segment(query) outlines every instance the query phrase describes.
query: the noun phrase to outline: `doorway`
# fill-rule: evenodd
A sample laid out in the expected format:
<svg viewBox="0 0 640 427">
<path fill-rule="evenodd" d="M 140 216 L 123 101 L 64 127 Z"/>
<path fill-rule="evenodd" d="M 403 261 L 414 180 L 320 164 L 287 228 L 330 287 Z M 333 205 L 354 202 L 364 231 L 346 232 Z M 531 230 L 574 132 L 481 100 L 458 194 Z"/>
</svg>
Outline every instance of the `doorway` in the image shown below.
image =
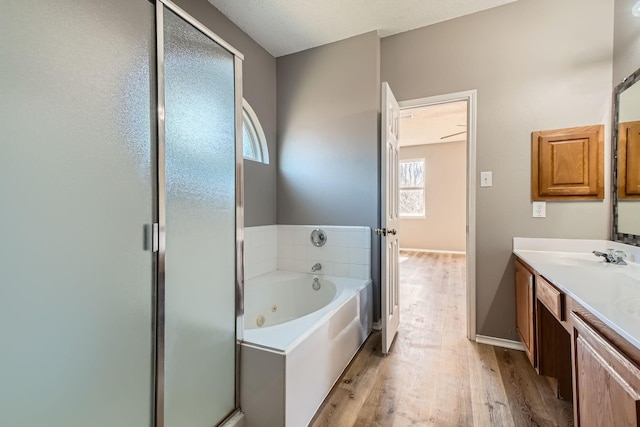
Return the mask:
<svg viewBox="0 0 640 427">
<path fill-rule="evenodd" d="M 400 207 L 401 217 L 400 248 L 420 252 L 453 254 L 459 256 L 465 253 L 467 338 L 474 341 L 476 337 L 475 270 L 475 176 L 476 90 L 400 102 Z M 402 254 L 399 265 L 402 274 Z"/>
</svg>

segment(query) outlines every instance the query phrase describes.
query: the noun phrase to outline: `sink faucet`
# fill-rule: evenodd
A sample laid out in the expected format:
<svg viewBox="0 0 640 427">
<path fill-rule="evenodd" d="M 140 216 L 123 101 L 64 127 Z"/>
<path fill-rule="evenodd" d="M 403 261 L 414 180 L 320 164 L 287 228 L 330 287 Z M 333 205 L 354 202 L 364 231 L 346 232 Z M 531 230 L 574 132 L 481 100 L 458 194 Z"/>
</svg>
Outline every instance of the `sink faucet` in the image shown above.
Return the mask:
<svg viewBox="0 0 640 427">
<path fill-rule="evenodd" d="M 322 269 L 322 267 L 320 263 L 316 263 L 316 264 L 312 266 L 312 272 L 314 272 L 318 271 Z"/>
<path fill-rule="evenodd" d="M 626 258 L 626 254 L 622 251 L 615 251 L 612 249 L 608 249 L 607 252 L 592 251 L 595 256 L 603 257 L 606 263 L 610 263 L 620 265 L 628 265 L 624 260 Z"/>
</svg>

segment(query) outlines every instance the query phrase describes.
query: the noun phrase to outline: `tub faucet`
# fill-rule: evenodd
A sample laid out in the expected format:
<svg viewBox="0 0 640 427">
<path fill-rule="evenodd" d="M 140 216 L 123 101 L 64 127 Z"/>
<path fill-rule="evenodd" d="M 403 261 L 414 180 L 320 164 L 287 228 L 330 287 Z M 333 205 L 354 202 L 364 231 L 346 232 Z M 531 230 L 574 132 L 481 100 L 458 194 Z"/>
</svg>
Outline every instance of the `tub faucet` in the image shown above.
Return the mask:
<svg viewBox="0 0 640 427">
<path fill-rule="evenodd" d="M 320 263 L 316 263 L 316 264 L 312 266 L 311 270 L 313 271 L 311 272 L 315 272 L 318 271 L 322 269 L 322 267 Z"/>
<path fill-rule="evenodd" d="M 610 263 L 620 265 L 628 265 L 624 260 L 627 254 L 622 251 L 615 251 L 612 249 L 608 249 L 607 252 L 592 251 L 595 256 L 603 257 L 606 263 Z"/>
</svg>

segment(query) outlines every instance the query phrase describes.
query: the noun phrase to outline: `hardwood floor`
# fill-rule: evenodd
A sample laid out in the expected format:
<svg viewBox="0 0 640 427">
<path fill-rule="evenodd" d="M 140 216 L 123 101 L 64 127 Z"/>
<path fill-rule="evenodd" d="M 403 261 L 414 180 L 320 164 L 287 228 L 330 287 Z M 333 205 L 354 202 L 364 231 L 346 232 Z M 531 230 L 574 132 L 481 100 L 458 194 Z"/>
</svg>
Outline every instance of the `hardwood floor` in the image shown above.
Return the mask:
<svg viewBox="0 0 640 427">
<path fill-rule="evenodd" d="M 332 390 L 310 424 L 314 427 L 331 426 L 561 426 L 573 425 L 571 403 L 555 399 L 545 378 L 536 375 L 524 353 L 471 342 L 466 337 L 465 293 L 465 256 L 458 255 L 410 252 L 401 252 L 401 326 L 389 354 L 385 358 L 380 351 L 380 333 L 374 331 Z"/>
</svg>

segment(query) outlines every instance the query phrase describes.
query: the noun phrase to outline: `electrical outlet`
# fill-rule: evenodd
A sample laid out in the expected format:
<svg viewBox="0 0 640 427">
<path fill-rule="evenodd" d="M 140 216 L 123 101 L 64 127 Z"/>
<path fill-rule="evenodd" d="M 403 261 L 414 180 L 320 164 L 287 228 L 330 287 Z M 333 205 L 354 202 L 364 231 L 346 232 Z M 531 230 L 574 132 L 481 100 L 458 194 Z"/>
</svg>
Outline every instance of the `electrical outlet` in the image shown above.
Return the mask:
<svg viewBox="0 0 640 427">
<path fill-rule="evenodd" d="M 535 218 L 542 218 L 546 217 L 546 202 L 544 201 L 540 201 L 536 202 L 533 202 L 532 215 Z"/>
<path fill-rule="evenodd" d="M 490 171 L 482 171 L 480 175 L 480 186 L 483 187 L 491 187 L 492 185 L 492 172 Z"/>
</svg>

